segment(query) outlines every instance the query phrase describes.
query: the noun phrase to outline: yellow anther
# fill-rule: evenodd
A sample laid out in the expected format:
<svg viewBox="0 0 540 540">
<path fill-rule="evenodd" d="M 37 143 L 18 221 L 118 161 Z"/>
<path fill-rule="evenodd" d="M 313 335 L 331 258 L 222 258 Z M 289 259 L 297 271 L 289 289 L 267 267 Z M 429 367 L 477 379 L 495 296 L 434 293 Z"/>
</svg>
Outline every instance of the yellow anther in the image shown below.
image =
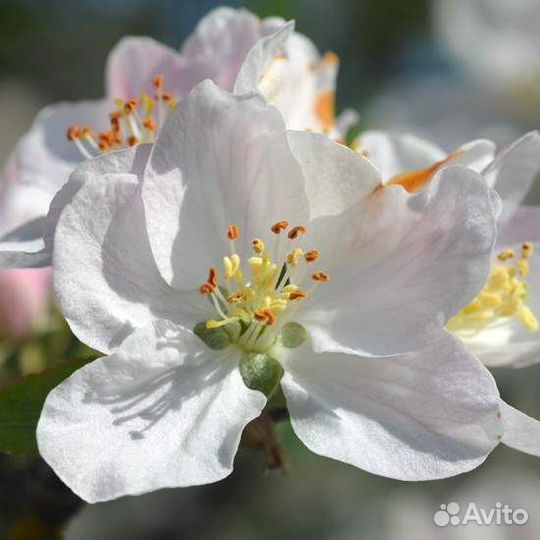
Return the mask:
<svg viewBox="0 0 540 540">
<path fill-rule="evenodd" d="M 497 254 L 497 260 L 507 264 L 497 264 L 491 270 L 490 275 L 484 288 L 474 300 L 449 321 L 448 328 L 453 331 L 470 333 L 474 334 L 496 323 L 501 319 L 517 319 L 529 330 L 534 331 L 538 329 L 538 320 L 526 304 L 528 297 L 528 284 L 522 280 L 529 274 L 529 264 L 528 259 L 532 251 L 532 245 L 527 243 L 522 246 L 520 260 L 514 261 L 516 254 L 513 249 L 506 249 Z"/>
<path fill-rule="evenodd" d="M 261 255 L 263 254 L 265 250 L 265 245 L 264 243 L 261 239 L 257 238 L 252 241 L 252 246 L 254 251 L 257 255 Z"/>
<path fill-rule="evenodd" d="M 506 261 L 515 257 L 515 251 L 512 249 L 505 249 L 498 254 L 497 257 L 500 261 Z"/>
<path fill-rule="evenodd" d="M 521 310 L 519 314 L 521 321 L 527 329 L 533 332 L 539 330 L 539 322 L 537 318 L 530 309 L 525 305 Z"/>
<path fill-rule="evenodd" d="M 232 304 L 242 303 L 245 299 L 244 295 L 241 293 L 237 293 L 230 295 L 227 297 L 227 301 Z"/>
<path fill-rule="evenodd" d="M 517 263 L 517 268 L 520 275 L 524 277 L 527 277 L 529 273 L 529 265 L 528 261 L 525 257 Z"/>
<path fill-rule="evenodd" d="M 304 257 L 304 253 L 302 249 L 300 248 L 296 248 L 288 255 L 287 260 L 287 262 L 289 265 L 294 267 L 298 265 L 300 260 Z"/>
<path fill-rule="evenodd" d="M 261 272 L 263 268 L 263 261 L 262 257 L 258 256 L 254 256 L 252 257 L 251 257 L 247 260 L 250 271 L 253 276 L 258 276 Z"/>
<path fill-rule="evenodd" d="M 153 113 L 155 106 L 155 101 L 147 94 L 145 93 L 141 95 L 141 105 L 143 112 L 146 117 L 150 117 Z"/>
</svg>

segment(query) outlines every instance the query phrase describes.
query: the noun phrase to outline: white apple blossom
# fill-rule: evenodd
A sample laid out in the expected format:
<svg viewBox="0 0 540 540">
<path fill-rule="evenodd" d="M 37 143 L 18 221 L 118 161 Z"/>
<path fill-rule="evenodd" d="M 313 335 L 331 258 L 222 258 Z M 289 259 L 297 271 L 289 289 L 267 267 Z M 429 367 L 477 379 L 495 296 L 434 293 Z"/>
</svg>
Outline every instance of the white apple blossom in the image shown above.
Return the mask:
<svg viewBox="0 0 540 540">
<path fill-rule="evenodd" d="M 336 54 L 328 53 L 322 57 L 309 39 L 293 31 L 293 24 L 276 17 L 261 20 L 244 9 L 217 8 L 202 19 L 179 53 L 148 37 L 126 37 L 114 47 L 108 58 L 105 78 L 106 96 L 101 100 L 58 104 L 47 107 L 39 114 L 30 130 L 20 141 L 8 165 L 15 177 L 9 196 L 9 202 L 2 210 L 4 219 L 18 226 L 0 239 L 0 267 L 39 267 L 50 265 L 50 248 L 42 239 L 53 234 L 54 220 L 45 218 L 52 199 L 66 182 L 73 169 L 85 159 L 122 147 L 152 141 L 170 110 L 201 80 L 210 79 L 226 90 L 242 93 L 257 90 L 279 108 L 289 128 L 326 132 L 338 139 L 349 124 L 350 115 L 336 121 L 334 113 L 335 88 L 338 65 Z"/>
<path fill-rule="evenodd" d="M 478 466 L 500 441 L 533 452 L 529 436 L 514 423 L 511 437 L 504 433 L 505 416 L 515 412 L 501 402 L 491 374 L 443 326 L 478 293 L 486 279 L 496 226 L 497 198 L 478 173 L 463 167 L 446 167 L 420 194 L 407 193 L 402 186 L 382 186 L 378 171 L 360 155 L 320 134 L 287 131 L 279 112 L 257 94 L 239 96 L 227 93 L 208 81 L 198 85 L 171 115 L 153 145 L 143 145 L 85 162 L 72 176 L 65 189 L 77 192 L 60 215 L 55 237 L 53 265 L 58 299 L 71 328 L 81 340 L 107 354 L 77 372 L 49 394 L 36 431 L 40 452 L 64 482 L 84 499 L 93 502 L 162 488 L 210 483 L 230 474 L 243 427 L 264 409 L 267 397 L 281 384 L 296 435 L 313 451 L 374 473 L 404 480 L 434 479 L 454 475 Z"/>
<path fill-rule="evenodd" d="M 355 143 L 357 149 L 365 155 L 376 165 L 387 184 L 401 184 L 411 191 L 421 190 L 440 169 L 448 165 L 462 164 L 482 173 L 488 185 L 496 190 L 502 198 L 503 208 L 498 227 L 497 255 L 494 259 L 490 278 L 481 294 L 449 323 L 449 329 L 462 339 L 480 358 L 487 366 L 494 367 L 504 365 L 522 368 L 540 360 L 540 331 L 537 319 L 540 315 L 540 208 L 520 206 L 540 172 L 540 134 L 532 131 L 495 155 L 495 144 L 486 140 L 473 141 L 448 154 L 433 144 L 410 134 L 394 134 L 372 131 L 361 135 Z"/>
</svg>

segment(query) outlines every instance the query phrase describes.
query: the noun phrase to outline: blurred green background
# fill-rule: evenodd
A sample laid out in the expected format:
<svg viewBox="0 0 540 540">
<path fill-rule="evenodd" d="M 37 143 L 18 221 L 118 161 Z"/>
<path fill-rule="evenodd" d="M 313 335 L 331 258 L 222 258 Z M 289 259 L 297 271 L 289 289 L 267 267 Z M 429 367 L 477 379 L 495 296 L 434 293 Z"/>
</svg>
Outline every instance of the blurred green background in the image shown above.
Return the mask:
<svg viewBox="0 0 540 540">
<path fill-rule="evenodd" d="M 450 150 L 473 138 L 488 136 L 502 144 L 537 126 L 540 100 L 538 61 L 540 33 L 527 16 L 531 1 L 473 0 L 360 0 L 312 1 L 260 0 L 218 3 L 205 0 L 0 0 L 0 156 L 4 161 L 39 109 L 50 102 L 100 97 L 103 91 L 103 70 L 108 51 L 123 34 L 148 35 L 177 48 L 204 14 L 217 5 L 244 6 L 260 16 L 276 15 L 297 20 L 297 30 L 309 36 L 321 51 L 334 50 L 342 60 L 338 86 L 338 111 L 350 106 L 361 112 L 361 129 L 378 127 L 412 131 L 429 137 Z M 380 478 L 310 453 L 294 436 L 287 423 L 279 425 L 279 434 L 291 466 L 288 477 L 278 472 L 263 474 L 263 457 L 245 450 L 240 451 L 233 476 L 216 485 L 163 492 L 91 506 L 80 503 L 40 460 L 0 456 L 0 538 L 48 538 L 61 534 L 72 540 L 154 539 L 349 539 L 390 540 L 399 539 L 533 540 L 540 537 L 540 489 L 538 460 L 500 446 L 479 469 L 467 475 L 437 482 L 405 483 Z M 35 336 L 23 342 L 0 344 L 1 385 L 13 377 L 85 352 L 73 338 L 57 314 Z M 440 504 L 452 501 L 473 502 L 490 509 L 497 501 L 529 511 L 529 524 L 519 527 L 435 527 L 432 516 Z M 522 370 L 499 370 L 496 374 L 503 397 L 513 405 L 538 418 L 539 365 Z M 538 188 L 528 201 L 538 205 Z"/>
</svg>

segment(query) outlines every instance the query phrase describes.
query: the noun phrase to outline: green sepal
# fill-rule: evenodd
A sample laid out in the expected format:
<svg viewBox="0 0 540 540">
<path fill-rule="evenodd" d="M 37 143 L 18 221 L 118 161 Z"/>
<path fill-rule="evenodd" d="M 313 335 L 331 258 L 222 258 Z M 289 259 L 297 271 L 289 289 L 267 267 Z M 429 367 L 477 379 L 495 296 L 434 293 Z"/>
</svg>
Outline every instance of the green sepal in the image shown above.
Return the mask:
<svg viewBox="0 0 540 540">
<path fill-rule="evenodd" d="M 267 354 L 261 353 L 245 353 L 240 360 L 240 372 L 246 386 L 251 389 L 260 391 L 268 397 L 277 387 L 283 375 L 283 369 L 277 360 Z"/>
<path fill-rule="evenodd" d="M 286 323 L 281 331 L 280 336 L 281 345 L 287 348 L 296 348 L 303 344 L 306 340 L 308 336 L 307 332 L 303 326 L 295 322 Z"/>
<path fill-rule="evenodd" d="M 206 323 L 202 322 L 196 325 L 194 329 L 194 333 L 210 348 L 214 350 L 223 350 L 231 344 L 230 338 L 226 330 L 222 327 L 214 328 L 210 329 L 206 327 Z"/>
</svg>

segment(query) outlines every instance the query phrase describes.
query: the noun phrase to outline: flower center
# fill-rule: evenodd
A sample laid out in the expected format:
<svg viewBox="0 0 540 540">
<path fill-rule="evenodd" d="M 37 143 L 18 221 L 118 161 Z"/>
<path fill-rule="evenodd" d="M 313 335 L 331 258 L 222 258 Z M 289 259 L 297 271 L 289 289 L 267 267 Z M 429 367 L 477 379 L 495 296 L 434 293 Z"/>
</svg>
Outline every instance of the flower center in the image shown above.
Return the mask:
<svg viewBox="0 0 540 540">
<path fill-rule="evenodd" d="M 451 319 L 447 326 L 450 331 L 455 332 L 465 337 L 472 337 L 481 331 L 498 323 L 517 320 L 530 331 L 537 331 L 540 325 L 537 318 L 527 305 L 528 293 L 528 284 L 525 279 L 529 272 L 529 259 L 534 251 L 531 243 L 523 243 L 519 258 L 513 249 L 506 249 L 500 252 L 497 257 L 499 264 L 494 265 L 483 289 L 474 300 Z"/>
<path fill-rule="evenodd" d="M 287 221 L 279 221 L 270 228 L 276 239 L 271 251 L 267 249 L 262 239 L 256 238 L 251 241 L 252 256 L 244 264 L 236 251 L 236 242 L 241 234 L 237 225 L 230 225 L 227 233 L 230 243 L 230 255 L 223 257 L 223 279 L 220 285 L 217 268 L 210 268 L 208 279 L 200 288 L 200 293 L 209 297 L 215 308 L 217 317 L 204 322 L 207 331 L 222 328 L 226 329 L 230 340 L 247 351 L 265 352 L 273 345 L 278 335 L 287 327 L 286 335 L 290 343 L 294 342 L 291 332 L 302 331 L 292 324 L 288 322 L 300 303 L 310 296 L 319 283 L 327 282 L 331 279 L 327 273 L 320 271 L 309 272 L 307 267 L 319 259 L 321 253 L 316 249 L 306 251 L 295 245 L 297 239 L 307 232 L 307 228 L 303 226 L 290 227 Z M 299 286 L 309 273 L 313 284 L 306 290 Z"/>
<path fill-rule="evenodd" d="M 155 135 L 162 125 L 168 114 L 176 105 L 178 100 L 169 92 L 164 91 L 164 76 L 159 74 L 153 78 L 152 83 L 155 89 L 155 94 L 153 98 L 145 93 L 125 101 L 119 98 L 114 100 L 116 107 L 109 115 L 110 127 L 109 131 L 96 132 L 86 125 L 71 125 L 67 131 L 67 138 L 75 144 L 85 160 L 116 149 L 134 146 L 140 143 L 150 143 L 154 141 Z"/>
</svg>

